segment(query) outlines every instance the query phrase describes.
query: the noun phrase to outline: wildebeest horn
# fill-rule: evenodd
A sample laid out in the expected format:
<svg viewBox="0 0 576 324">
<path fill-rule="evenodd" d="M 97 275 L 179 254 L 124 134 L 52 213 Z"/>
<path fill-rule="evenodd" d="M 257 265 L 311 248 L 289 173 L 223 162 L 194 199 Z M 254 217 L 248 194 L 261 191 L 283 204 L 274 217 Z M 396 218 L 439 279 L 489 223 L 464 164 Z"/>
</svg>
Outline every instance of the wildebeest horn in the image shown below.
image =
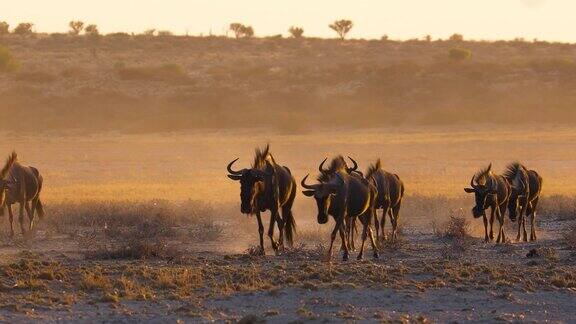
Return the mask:
<svg viewBox="0 0 576 324">
<path fill-rule="evenodd" d="M 477 185 L 474 184 L 474 180 L 475 176 L 473 175 L 470 181 L 470 186 L 475 189 L 477 189 Z"/>
<path fill-rule="evenodd" d="M 356 171 L 358 167 L 358 163 L 352 158 L 349 155 L 348 158 L 349 159 L 353 162 L 353 167 L 349 168 L 348 167 L 348 172 Z"/>
<path fill-rule="evenodd" d="M 236 158 L 236 159 L 229 163 L 227 167 L 227 169 L 229 173 L 234 175 L 238 175 L 242 174 L 242 171 L 236 171 L 232 170 L 232 165 L 240 158 Z"/>
<path fill-rule="evenodd" d="M 302 179 L 301 184 L 301 186 L 306 189 L 312 189 L 312 190 L 316 189 L 316 186 L 312 185 L 308 185 L 305 183 L 307 178 L 308 178 L 309 174 L 308 174 Z"/>
<path fill-rule="evenodd" d="M 327 159 L 326 157 L 321 163 L 319 166 L 319 168 L 318 168 L 321 173 L 325 173 L 326 172 L 323 168 L 324 163 L 328 160 Z"/>
</svg>

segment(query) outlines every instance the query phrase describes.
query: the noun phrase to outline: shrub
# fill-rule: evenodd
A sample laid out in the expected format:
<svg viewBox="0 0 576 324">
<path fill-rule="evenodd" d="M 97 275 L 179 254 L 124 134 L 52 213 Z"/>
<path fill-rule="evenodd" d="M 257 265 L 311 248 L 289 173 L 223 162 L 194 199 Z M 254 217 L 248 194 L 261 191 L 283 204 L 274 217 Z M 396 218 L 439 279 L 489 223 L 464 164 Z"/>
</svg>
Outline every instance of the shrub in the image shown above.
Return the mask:
<svg viewBox="0 0 576 324">
<path fill-rule="evenodd" d="M 170 31 L 162 30 L 164 31 L 158 31 L 157 34 L 159 36 L 171 36 L 174 34 Z"/>
<path fill-rule="evenodd" d="M 335 21 L 334 23 L 329 25 L 329 27 L 335 31 L 338 35 L 341 40 L 344 40 L 349 31 L 351 30 L 353 26 L 353 21 L 349 20 L 342 19 L 342 20 Z"/>
<path fill-rule="evenodd" d="M 69 34 L 74 35 L 79 35 L 81 31 L 82 31 L 84 27 L 84 23 L 81 21 L 70 21 L 69 24 L 70 29 Z"/>
<path fill-rule="evenodd" d="M 33 24 L 31 23 L 21 23 L 17 25 L 18 26 L 14 29 L 13 33 L 19 35 L 29 35 L 33 33 L 32 30 Z"/>
<path fill-rule="evenodd" d="M 462 42 L 464 40 L 463 35 L 455 33 L 451 37 L 450 35 L 449 41 L 456 42 Z"/>
<path fill-rule="evenodd" d="M 293 38 L 302 38 L 304 31 L 304 29 L 300 27 L 293 26 L 289 28 L 289 32 Z"/>
<path fill-rule="evenodd" d="M 13 56 L 11 52 L 7 47 L 1 46 L 0 47 L 0 72 L 12 72 L 16 70 L 17 70 L 17 63 Z"/>
<path fill-rule="evenodd" d="M 449 58 L 455 61 L 463 61 L 468 59 L 472 56 L 472 52 L 470 50 L 462 48 L 453 48 L 449 50 Z"/>
<path fill-rule="evenodd" d="M 0 21 L 0 36 L 9 34 L 9 24 L 6 22 L 2 21 L 1 23 Z"/>
<path fill-rule="evenodd" d="M 95 36 L 99 35 L 99 31 L 97 25 L 93 24 L 91 24 L 87 26 L 86 27 L 84 30 L 87 35 L 91 36 Z"/>
</svg>

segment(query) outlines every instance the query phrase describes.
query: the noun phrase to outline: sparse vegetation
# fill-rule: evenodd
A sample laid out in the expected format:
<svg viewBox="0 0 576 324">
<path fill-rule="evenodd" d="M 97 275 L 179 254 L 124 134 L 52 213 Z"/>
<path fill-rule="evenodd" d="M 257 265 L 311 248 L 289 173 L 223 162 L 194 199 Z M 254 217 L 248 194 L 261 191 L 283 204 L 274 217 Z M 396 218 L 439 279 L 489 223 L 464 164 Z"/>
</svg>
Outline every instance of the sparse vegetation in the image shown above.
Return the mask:
<svg viewBox="0 0 576 324">
<path fill-rule="evenodd" d="M 452 35 L 451 35 L 449 39 L 449 41 L 454 42 L 460 42 L 464 41 L 464 39 L 463 35 L 456 33 Z"/>
<path fill-rule="evenodd" d="M 353 26 L 353 22 L 350 20 L 341 19 L 343 20 L 338 20 L 328 26 L 337 33 L 338 37 L 342 40 L 344 40 L 347 34 L 349 33 Z"/>
</svg>

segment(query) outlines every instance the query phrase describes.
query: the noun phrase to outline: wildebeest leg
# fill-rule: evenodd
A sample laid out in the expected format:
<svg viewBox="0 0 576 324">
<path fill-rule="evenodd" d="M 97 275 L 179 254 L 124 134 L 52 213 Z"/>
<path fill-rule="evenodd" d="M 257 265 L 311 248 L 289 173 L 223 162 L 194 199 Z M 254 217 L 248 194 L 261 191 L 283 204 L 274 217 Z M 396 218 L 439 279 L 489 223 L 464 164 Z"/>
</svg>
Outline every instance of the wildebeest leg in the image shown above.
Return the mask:
<svg viewBox="0 0 576 324">
<path fill-rule="evenodd" d="M 278 225 L 279 229 L 282 225 L 282 227 L 280 230 L 280 240 L 283 240 L 282 235 L 283 229 L 283 225 L 280 224 L 281 220 L 280 221 L 280 216 L 278 212 L 278 210 L 271 210 L 271 216 L 269 226 L 268 235 L 271 241 L 271 244 L 273 248 L 276 253 L 278 252 L 279 244 L 275 241 L 274 236 L 274 230 L 275 222 L 278 221 Z"/>
<path fill-rule="evenodd" d="M 376 235 L 377 238 L 379 238 L 379 231 L 380 223 L 378 219 L 377 211 L 375 209 L 373 215 L 374 220 Z"/>
<path fill-rule="evenodd" d="M 496 216 L 499 222 L 499 233 L 497 238 L 496 243 L 505 243 L 506 239 L 505 240 L 504 223 L 504 216 L 500 209 L 500 207 L 496 207 Z"/>
<path fill-rule="evenodd" d="M 397 238 L 397 234 L 399 218 L 399 213 L 401 205 L 398 203 L 392 208 L 393 220 L 392 224 L 393 226 L 393 240 L 394 242 Z"/>
<path fill-rule="evenodd" d="M 349 251 L 353 251 L 355 250 L 354 239 L 355 223 L 355 219 L 353 218 L 347 217 L 344 221 L 345 233 L 347 237 L 346 243 Z"/>
<path fill-rule="evenodd" d="M 390 211 L 390 207 L 389 204 L 385 204 L 383 207 L 382 219 L 381 220 L 381 228 L 382 236 L 381 236 L 384 241 L 387 238 L 385 230 L 386 218 Z"/>
<path fill-rule="evenodd" d="M 348 247 L 349 243 L 347 241 L 347 234 L 344 227 L 345 226 L 341 226 L 340 230 L 339 230 L 342 243 L 341 244 L 341 249 L 343 250 L 344 254 L 343 258 L 344 260 L 348 260 L 349 256 L 349 251 Z"/>
<path fill-rule="evenodd" d="M 362 233 L 362 238 L 361 236 L 362 241 L 359 254 L 358 253 L 357 259 L 360 260 L 363 258 L 363 253 L 364 249 L 365 241 L 367 237 L 367 230 L 369 222 L 369 217 L 371 217 L 372 216 L 365 213 L 359 216 L 360 220 L 363 226 Z"/>
<path fill-rule="evenodd" d="M 490 232 L 489 237 L 491 242 L 494 238 L 493 225 L 495 216 L 494 218 L 494 216 L 496 207 L 491 207 L 490 225 Z"/>
<path fill-rule="evenodd" d="M 527 242 L 527 236 L 526 225 L 526 221 L 528 217 L 528 215 L 524 215 L 522 220 L 523 232 L 523 241 L 526 242 Z"/>
<path fill-rule="evenodd" d="M 535 224 L 536 218 L 536 209 L 538 202 L 538 198 L 536 198 L 536 199 L 528 204 L 528 214 L 530 214 L 531 222 L 531 228 L 530 241 L 536 241 L 537 239 Z"/>
<path fill-rule="evenodd" d="M 341 215 L 340 217 L 335 217 L 336 219 L 336 223 L 334 228 L 331 234 L 331 241 L 328 253 L 328 260 L 331 260 L 332 256 L 333 246 L 337 233 L 342 227 L 344 222 L 345 215 Z M 348 256 L 345 252 L 344 259 L 344 260 L 348 260 Z"/>
<path fill-rule="evenodd" d="M 483 222 L 485 230 L 485 242 L 489 242 L 490 241 L 488 233 L 488 220 L 486 215 L 484 213 L 483 218 Z"/>
<path fill-rule="evenodd" d="M 11 204 L 7 204 L 7 206 L 6 206 L 8 210 L 10 226 L 11 236 L 12 237 L 14 236 L 13 221 L 13 217 L 12 206 Z"/>
<path fill-rule="evenodd" d="M 517 237 L 516 241 L 519 242 L 520 242 L 521 236 L 521 230 L 523 223 L 524 218 L 522 214 L 520 214 L 518 220 L 518 224 Z"/>
<path fill-rule="evenodd" d="M 26 202 L 25 206 L 26 210 L 29 220 L 29 229 L 30 231 L 33 229 L 34 219 L 35 218 L 34 213 L 34 209 L 31 208 L 30 203 L 31 202 Z"/>
<path fill-rule="evenodd" d="M 26 232 L 24 224 L 24 211 L 26 204 L 25 200 L 24 202 L 19 202 L 19 221 L 22 233 L 24 236 L 26 233 Z"/>
<path fill-rule="evenodd" d="M 263 242 L 264 227 L 262 221 L 260 212 L 258 211 L 256 214 L 257 219 L 258 223 L 259 238 L 260 246 L 260 254 L 262 255 L 266 254 L 264 252 L 264 240 Z"/>
</svg>

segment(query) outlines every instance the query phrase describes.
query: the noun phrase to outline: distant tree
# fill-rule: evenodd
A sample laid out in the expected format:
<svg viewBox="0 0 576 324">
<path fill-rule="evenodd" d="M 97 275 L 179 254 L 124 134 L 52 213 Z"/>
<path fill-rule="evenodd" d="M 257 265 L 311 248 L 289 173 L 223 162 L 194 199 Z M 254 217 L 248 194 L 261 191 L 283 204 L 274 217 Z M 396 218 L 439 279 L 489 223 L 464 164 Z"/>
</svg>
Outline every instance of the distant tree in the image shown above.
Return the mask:
<svg viewBox="0 0 576 324">
<path fill-rule="evenodd" d="M 381 41 L 388 41 L 389 40 L 389 36 L 385 34 L 386 35 L 381 36 Z"/>
<path fill-rule="evenodd" d="M 0 36 L 9 34 L 9 24 L 6 22 L 2 21 L 1 23 L 0 21 Z"/>
<path fill-rule="evenodd" d="M 231 23 L 229 27 L 230 30 L 234 32 L 235 36 L 237 39 L 242 38 L 249 38 L 254 36 L 254 31 L 252 27 L 250 26 L 246 26 L 240 23 Z"/>
<path fill-rule="evenodd" d="M 93 24 L 89 24 L 91 25 L 86 26 L 85 30 L 84 28 L 85 34 L 86 34 L 90 36 L 96 36 L 100 35 L 97 25 Z"/>
<path fill-rule="evenodd" d="M 342 20 L 335 21 L 334 23 L 329 25 L 329 27 L 335 31 L 337 33 L 341 40 L 344 40 L 348 32 L 352 29 L 354 23 L 350 20 L 346 20 L 342 19 Z"/>
<path fill-rule="evenodd" d="M 254 36 L 254 31 L 252 27 L 250 26 L 244 26 L 244 28 L 242 30 L 243 33 L 243 37 L 248 38 L 250 38 Z"/>
<path fill-rule="evenodd" d="M 156 29 L 147 29 L 149 30 L 145 30 L 143 33 L 143 35 L 148 36 L 154 36 L 155 32 L 156 34 Z"/>
<path fill-rule="evenodd" d="M 426 35 L 425 37 L 425 41 L 430 42 L 432 41 L 432 39 L 431 35 Z"/>
<path fill-rule="evenodd" d="M 468 59 L 472 56 L 472 52 L 470 50 L 462 48 L 453 48 L 449 50 L 449 58 L 455 61 L 463 61 Z"/>
<path fill-rule="evenodd" d="M 33 25 L 32 23 L 21 23 L 17 25 L 17 26 L 13 31 L 14 34 L 21 35 L 29 35 L 33 33 L 32 29 Z"/>
<path fill-rule="evenodd" d="M 300 27 L 293 26 L 289 28 L 289 32 L 293 38 L 302 38 L 304 31 L 304 29 Z"/>
<path fill-rule="evenodd" d="M 69 25 L 70 31 L 69 29 L 69 34 L 74 35 L 79 35 L 82 30 L 84 29 L 84 22 L 80 21 L 71 21 L 70 20 Z"/>
<path fill-rule="evenodd" d="M 451 37 L 450 35 L 449 41 L 456 42 L 462 42 L 464 39 L 463 35 L 455 33 Z"/>
</svg>

